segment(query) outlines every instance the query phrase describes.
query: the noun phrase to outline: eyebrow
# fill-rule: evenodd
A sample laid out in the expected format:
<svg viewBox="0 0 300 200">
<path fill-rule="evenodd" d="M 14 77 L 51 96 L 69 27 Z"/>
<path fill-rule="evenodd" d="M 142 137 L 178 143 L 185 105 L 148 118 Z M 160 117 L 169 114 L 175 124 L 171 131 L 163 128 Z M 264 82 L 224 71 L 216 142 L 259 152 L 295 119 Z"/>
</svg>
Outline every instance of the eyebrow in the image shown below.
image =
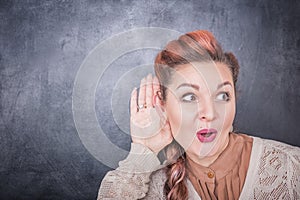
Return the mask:
<svg viewBox="0 0 300 200">
<path fill-rule="evenodd" d="M 182 87 L 191 87 L 195 89 L 195 90 L 199 90 L 200 87 L 198 85 L 186 83 L 182 83 L 184 84 L 180 84 L 176 89 L 177 90 Z"/>
<path fill-rule="evenodd" d="M 199 90 L 200 87 L 198 85 L 186 83 L 182 83 L 184 84 L 180 84 L 176 89 L 177 90 L 181 87 L 191 87 L 195 89 L 195 90 Z M 226 85 L 228 85 L 232 86 L 232 84 L 228 81 L 226 81 L 222 83 L 217 86 L 217 90 Z"/>
<path fill-rule="evenodd" d="M 226 81 L 222 83 L 217 86 L 217 90 L 226 85 L 230 85 L 232 88 L 232 84 L 228 81 Z"/>
</svg>

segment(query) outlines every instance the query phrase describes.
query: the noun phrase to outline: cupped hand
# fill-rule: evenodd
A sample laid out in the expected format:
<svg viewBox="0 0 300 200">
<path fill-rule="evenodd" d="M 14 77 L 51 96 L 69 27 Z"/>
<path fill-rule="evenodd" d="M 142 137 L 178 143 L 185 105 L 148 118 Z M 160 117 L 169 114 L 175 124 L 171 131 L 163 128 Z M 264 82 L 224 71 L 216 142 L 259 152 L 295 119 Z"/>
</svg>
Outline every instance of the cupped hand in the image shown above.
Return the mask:
<svg viewBox="0 0 300 200">
<path fill-rule="evenodd" d="M 156 154 L 161 150 L 167 145 L 171 143 L 173 139 L 171 132 L 170 125 L 166 117 L 165 113 L 162 109 L 162 102 L 157 95 L 157 93 L 160 89 L 159 83 L 157 77 L 153 77 L 150 73 L 149 75 L 141 80 L 139 94 L 137 94 L 137 90 L 136 88 L 132 91 L 131 96 L 130 111 L 131 109 L 130 126 L 131 135 L 133 143 L 138 143 L 142 144 L 146 146 Z"/>
</svg>

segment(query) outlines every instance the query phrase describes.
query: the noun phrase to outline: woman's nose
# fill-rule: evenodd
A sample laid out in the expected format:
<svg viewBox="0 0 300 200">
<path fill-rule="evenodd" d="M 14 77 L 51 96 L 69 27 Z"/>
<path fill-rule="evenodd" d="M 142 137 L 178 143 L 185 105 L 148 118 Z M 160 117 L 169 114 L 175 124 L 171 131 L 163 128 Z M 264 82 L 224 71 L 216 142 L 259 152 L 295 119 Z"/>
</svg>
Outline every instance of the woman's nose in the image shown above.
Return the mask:
<svg viewBox="0 0 300 200">
<path fill-rule="evenodd" d="M 216 118 L 216 114 L 214 102 L 211 100 L 206 100 L 204 103 L 203 101 L 201 105 L 199 105 L 199 116 L 200 120 L 205 121 L 211 121 L 215 119 Z"/>
</svg>

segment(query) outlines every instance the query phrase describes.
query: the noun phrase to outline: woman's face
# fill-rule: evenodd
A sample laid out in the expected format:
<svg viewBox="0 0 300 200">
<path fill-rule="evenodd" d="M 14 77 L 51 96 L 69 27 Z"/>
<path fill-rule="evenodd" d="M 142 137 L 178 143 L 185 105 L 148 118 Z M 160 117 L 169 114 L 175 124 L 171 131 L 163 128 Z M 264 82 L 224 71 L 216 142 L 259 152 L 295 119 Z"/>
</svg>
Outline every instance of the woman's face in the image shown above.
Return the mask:
<svg viewBox="0 0 300 200">
<path fill-rule="evenodd" d="M 235 114 L 235 95 L 232 75 L 229 68 L 222 63 L 196 62 L 189 64 L 185 64 L 177 67 L 170 84 L 167 87 L 167 92 L 166 101 L 164 106 L 171 128 L 174 139 L 186 150 L 187 155 L 191 157 L 195 161 L 210 157 L 217 157 L 224 149 L 228 143 L 229 139 L 229 133 L 231 130 Z"/>
</svg>

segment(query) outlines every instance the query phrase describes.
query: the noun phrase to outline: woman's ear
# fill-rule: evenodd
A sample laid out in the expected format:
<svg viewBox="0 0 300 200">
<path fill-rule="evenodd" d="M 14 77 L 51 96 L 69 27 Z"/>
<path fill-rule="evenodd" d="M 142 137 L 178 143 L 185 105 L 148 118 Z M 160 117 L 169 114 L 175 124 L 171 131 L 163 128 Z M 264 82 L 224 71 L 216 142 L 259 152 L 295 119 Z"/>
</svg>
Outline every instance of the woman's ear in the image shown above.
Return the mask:
<svg viewBox="0 0 300 200">
<path fill-rule="evenodd" d="M 165 111 L 165 102 L 163 100 L 162 96 L 161 91 L 157 91 L 155 95 L 152 97 L 154 98 L 153 101 L 154 106 L 160 106 L 160 107 L 164 113 Z"/>
<path fill-rule="evenodd" d="M 156 94 L 161 101 L 162 101 L 163 97 L 162 99 L 162 94 L 160 90 L 159 90 L 155 92 L 157 93 Z"/>
</svg>

